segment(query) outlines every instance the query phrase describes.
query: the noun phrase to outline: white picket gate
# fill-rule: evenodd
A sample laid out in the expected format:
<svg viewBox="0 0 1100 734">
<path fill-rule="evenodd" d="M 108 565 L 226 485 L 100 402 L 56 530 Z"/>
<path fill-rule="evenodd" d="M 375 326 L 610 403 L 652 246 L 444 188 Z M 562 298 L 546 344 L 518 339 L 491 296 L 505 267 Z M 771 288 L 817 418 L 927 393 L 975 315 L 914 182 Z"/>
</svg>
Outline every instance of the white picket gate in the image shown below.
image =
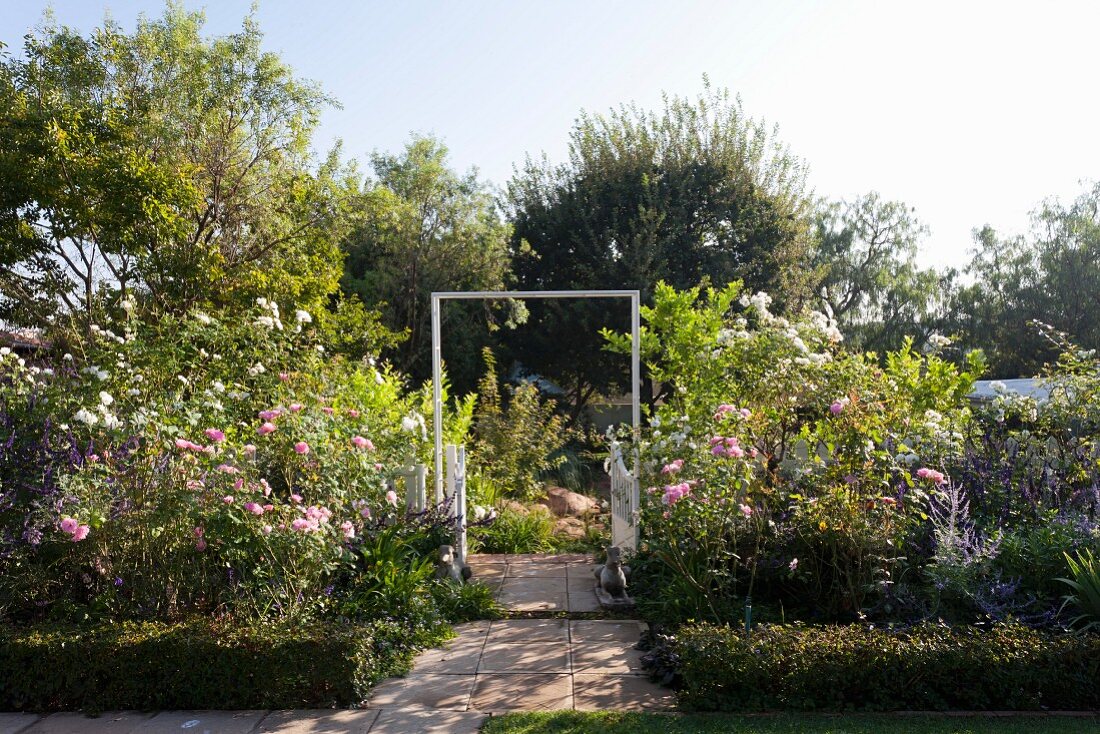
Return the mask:
<svg viewBox="0 0 1100 734">
<path fill-rule="evenodd" d="M 625 551 L 635 551 L 637 547 L 640 493 L 638 481 L 626 467 L 620 445 L 616 442 L 611 442 L 610 455 L 605 464 L 605 469 L 610 476 L 611 502 L 612 543 Z"/>
<path fill-rule="evenodd" d="M 426 487 L 426 467 L 420 464 L 404 467 L 400 474 L 404 478 L 405 490 L 406 509 L 410 512 L 418 513 L 427 510 Z"/>
<path fill-rule="evenodd" d="M 446 474 L 445 485 L 447 497 L 452 500 L 450 506 L 455 522 L 455 540 L 454 545 L 457 561 L 461 564 L 465 564 L 467 552 L 466 458 L 465 453 L 465 447 L 461 445 L 447 445 L 445 450 L 446 466 Z"/>
</svg>

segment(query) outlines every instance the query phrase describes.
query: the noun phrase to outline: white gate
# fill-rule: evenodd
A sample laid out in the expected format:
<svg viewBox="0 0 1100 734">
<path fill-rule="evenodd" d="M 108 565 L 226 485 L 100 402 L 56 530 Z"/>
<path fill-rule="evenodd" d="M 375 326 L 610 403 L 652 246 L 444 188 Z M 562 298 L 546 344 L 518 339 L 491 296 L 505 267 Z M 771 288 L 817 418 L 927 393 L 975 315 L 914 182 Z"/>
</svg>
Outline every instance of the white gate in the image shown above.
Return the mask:
<svg viewBox="0 0 1100 734">
<path fill-rule="evenodd" d="M 610 455 L 605 467 L 610 476 L 611 502 L 612 543 L 625 551 L 636 551 L 639 513 L 639 482 L 626 467 L 620 445 L 613 441 L 610 447 Z"/>
<path fill-rule="evenodd" d="M 400 473 L 405 485 L 405 500 L 407 511 L 413 513 L 421 513 L 427 509 L 426 486 L 426 466 L 419 464 L 406 466 Z"/>
<path fill-rule="evenodd" d="M 445 450 L 446 458 L 446 494 L 452 501 L 450 506 L 455 522 L 455 553 L 459 564 L 465 565 L 467 552 L 466 476 L 466 465 L 465 448 L 461 445 L 447 445 Z"/>
</svg>

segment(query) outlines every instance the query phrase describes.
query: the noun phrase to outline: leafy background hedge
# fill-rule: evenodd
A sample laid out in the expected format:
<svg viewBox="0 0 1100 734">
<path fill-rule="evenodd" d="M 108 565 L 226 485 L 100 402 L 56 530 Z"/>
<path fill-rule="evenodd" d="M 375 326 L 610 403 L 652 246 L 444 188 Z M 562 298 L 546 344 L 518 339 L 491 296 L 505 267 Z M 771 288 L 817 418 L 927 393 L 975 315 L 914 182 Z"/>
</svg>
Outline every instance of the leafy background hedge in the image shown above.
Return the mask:
<svg viewBox="0 0 1100 734">
<path fill-rule="evenodd" d="M 699 710 L 749 710 L 772 709 L 799 710 L 981 710 L 1100 709 L 1100 638 L 1043 632 L 1016 625 L 998 625 L 987 629 L 926 624 L 898 632 L 852 625 L 819 627 L 761 626 L 748 639 L 741 630 L 706 624 L 685 626 L 677 638 L 683 684 L 681 705 Z"/>
<path fill-rule="evenodd" d="M 304 625 L 222 626 L 217 623 L 194 621 L 182 624 L 144 623 L 105 624 L 92 627 L 59 626 L 0 630 L 0 710 L 82 710 L 90 712 L 112 709 L 219 709 L 323 707 L 352 705 L 366 700 L 370 686 L 383 678 L 406 672 L 416 647 L 437 644 L 452 634 L 447 626 L 410 630 L 408 625 L 388 620 L 356 625 L 329 622 Z"/>
</svg>

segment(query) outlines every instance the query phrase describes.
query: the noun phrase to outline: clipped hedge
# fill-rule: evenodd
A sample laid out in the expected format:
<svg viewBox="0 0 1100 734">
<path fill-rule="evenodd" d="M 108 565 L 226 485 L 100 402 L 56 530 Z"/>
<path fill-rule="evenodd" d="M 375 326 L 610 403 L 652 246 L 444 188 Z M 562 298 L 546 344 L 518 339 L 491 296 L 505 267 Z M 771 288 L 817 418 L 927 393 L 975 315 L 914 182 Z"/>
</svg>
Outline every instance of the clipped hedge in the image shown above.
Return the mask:
<svg viewBox="0 0 1100 734">
<path fill-rule="evenodd" d="M 678 635 L 675 648 L 680 657 L 682 680 L 681 705 L 699 710 L 979 710 L 1100 709 L 1100 637 L 1035 631 L 1018 625 L 952 628 L 927 623 L 901 632 L 855 626 L 804 627 L 800 626 L 760 626 L 747 640 L 743 630 L 710 625 L 687 626 Z"/>
<path fill-rule="evenodd" d="M 451 634 L 445 626 L 430 632 L 415 632 L 397 622 L 375 622 L 365 625 L 322 623 L 300 626 L 271 625 L 241 628 L 200 620 L 177 624 L 128 622 L 83 627 L 42 625 L 31 629 L 0 628 L 0 710 L 82 710 L 92 712 L 111 709 L 264 709 L 343 706 L 364 702 L 372 685 L 383 678 L 405 672 L 417 647 L 435 644 Z"/>
</svg>

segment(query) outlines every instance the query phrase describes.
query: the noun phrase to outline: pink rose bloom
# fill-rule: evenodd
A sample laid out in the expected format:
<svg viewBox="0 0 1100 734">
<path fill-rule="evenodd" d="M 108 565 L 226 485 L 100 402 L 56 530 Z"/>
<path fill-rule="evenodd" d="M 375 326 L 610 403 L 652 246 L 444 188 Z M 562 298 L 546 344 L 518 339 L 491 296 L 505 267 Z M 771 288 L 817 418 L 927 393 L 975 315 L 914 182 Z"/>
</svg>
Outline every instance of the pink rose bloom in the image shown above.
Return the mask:
<svg viewBox="0 0 1100 734">
<path fill-rule="evenodd" d="M 255 515 L 259 516 L 264 514 L 264 509 L 258 504 L 254 502 L 249 502 L 243 506 L 245 510 Z"/>
<path fill-rule="evenodd" d="M 73 534 L 79 525 L 78 521 L 72 518 L 66 518 L 61 521 L 60 526 L 62 531 L 69 534 Z"/>
<path fill-rule="evenodd" d="M 309 454 L 310 448 L 306 442 L 302 441 L 295 444 L 294 447 L 295 452 L 301 455 Z"/>
<path fill-rule="evenodd" d="M 272 491 L 270 486 L 266 479 L 261 479 L 260 484 L 263 489 L 263 493 L 265 497 L 269 497 Z"/>
<path fill-rule="evenodd" d="M 262 424 L 258 429 L 258 433 L 261 435 L 266 435 L 271 433 L 277 430 L 277 426 L 269 421 Z"/>
<path fill-rule="evenodd" d="M 291 498 L 294 502 L 299 503 L 301 503 L 303 499 L 301 495 L 297 494 L 291 494 Z"/>
<path fill-rule="evenodd" d="M 709 441 L 709 445 L 713 446 L 716 444 L 723 443 L 725 440 L 725 438 L 721 436 L 713 436 Z"/>
<path fill-rule="evenodd" d="M 332 416 L 334 413 L 334 409 L 331 407 L 329 407 L 325 406 L 327 407 L 322 407 L 322 412 L 323 412 L 327 415 Z"/>
<path fill-rule="evenodd" d="M 372 466 L 376 471 L 380 471 L 383 469 L 383 465 L 380 463 L 376 463 Z"/>
<path fill-rule="evenodd" d="M 236 491 L 240 491 L 244 485 L 244 478 L 242 477 L 236 480 L 233 485 L 233 489 Z"/>
<path fill-rule="evenodd" d="M 201 538 L 204 534 L 204 529 L 200 526 L 196 526 L 193 531 L 196 538 Z"/>
<path fill-rule="evenodd" d="M 834 401 L 829 408 L 830 412 L 834 415 L 836 415 L 842 412 L 844 408 L 843 402 L 838 401 Z"/>
<path fill-rule="evenodd" d="M 270 525 L 264 525 L 261 530 L 262 534 L 267 535 L 271 533 L 272 531 L 272 526 Z"/>
<path fill-rule="evenodd" d="M 360 511 L 361 518 L 368 519 L 372 516 L 369 507 L 364 506 Z"/>
<path fill-rule="evenodd" d="M 720 420 L 724 416 L 735 411 L 736 410 L 735 406 L 728 404 L 720 404 L 713 416 L 713 420 Z"/>
<path fill-rule="evenodd" d="M 197 479 L 193 479 L 186 482 L 186 488 L 189 490 L 195 491 L 203 489 L 205 485 L 203 481 Z"/>
<path fill-rule="evenodd" d="M 208 456 L 213 456 L 216 454 L 217 450 L 215 446 L 211 445 L 204 447 L 196 445 L 195 450 L 199 451 L 206 454 Z"/>
<path fill-rule="evenodd" d="M 268 410 L 261 411 L 257 414 L 263 421 L 272 421 L 279 417 L 283 412 L 277 409 Z"/>
<path fill-rule="evenodd" d="M 293 403 L 289 406 L 289 410 L 294 413 L 300 412 L 303 407 L 300 403 Z"/>
<path fill-rule="evenodd" d="M 349 409 L 346 414 L 351 418 L 355 419 L 359 418 L 361 414 L 360 411 L 353 409 Z"/>
<path fill-rule="evenodd" d="M 355 532 L 353 524 L 349 521 L 345 521 L 340 524 L 340 529 L 346 539 L 351 539 L 355 537 Z"/>
<path fill-rule="evenodd" d="M 290 377 L 289 373 L 284 372 L 280 372 L 279 375 L 279 379 L 284 382 L 285 382 L 289 381 Z"/>
<path fill-rule="evenodd" d="M 351 443 L 357 448 L 370 450 L 374 450 L 375 446 L 369 439 L 357 435 L 351 439 Z"/>
<path fill-rule="evenodd" d="M 742 418 L 747 419 L 751 417 L 752 413 L 750 409 L 746 408 L 741 408 L 740 411 Z"/>
<path fill-rule="evenodd" d="M 265 512 L 269 512 L 274 510 L 274 505 L 272 504 L 264 504 L 262 507 Z"/>
<path fill-rule="evenodd" d="M 235 498 L 231 495 L 227 495 L 222 498 L 223 503 L 227 504 L 228 505 L 232 504 L 235 500 Z"/>
<path fill-rule="evenodd" d="M 204 433 L 212 442 L 218 443 L 225 441 L 225 433 L 215 428 L 209 428 L 204 431 Z"/>
<path fill-rule="evenodd" d="M 191 441 L 181 438 L 177 438 L 174 443 L 177 449 L 184 450 L 190 450 L 193 445 Z"/>
<path fill-rule="evenodd" d="M 239 469 L 233 466 L 226 464 L 220 464 L 214 470 L 227 474 L 234 475 L 241 473 Z"/>
<path fill-rule="evenodd" d="M 735 445 L 731 446 L 727 446 L 725 450 L 725 454 L 727 457 L 740 458 L 744 457 L 745 452 L 740 446 Z"/>
<path fill-rule="evenodd" d="M 247 444 L 243 446 L 243 450 L 246 455 L 250 457 L 254 457 L 257 449 L 255 445 L 251 444 Z"/>
<path fill-rule="evenodd" d="M 746 517 L 750 517 L 753 513 L 753 509 L 749 506 L 744 504 L 739 504 L 739 509 L 742 514 Z"/>
<path fill-rule="evenodd" d="M 305 531 L 310 528 L 311 524 L 308 520 L 302 518 L 298 518 L 293 521 L 291 525 L 292 529 L 299 531 Z"/>
<path fill-rule="evenodd" d="M 200 552 L 206 549 L 207 545 L 204 539 L 200 538 L 195 542 L 195 549 Z"/>
<path fill-rule="evenodd" d="M 398 498 L 396 492 L 393 490 L 388 490 L 385 496 L 386 501 L 394 507 L 396 507 L 398 503 Z"/>
<path fill-rule="evenodd" d="M 90 531 L 90 527 L 87 525 L 80 525 L 72 532 L 72 542 L 78 542 L 84 540 L 88 535 Z"/>
<path fill-rule="evenodd" d="M 684 462 L 682 459 L 678 459 L 662 467 L 661 474 L 673 474 L 678 472 L 682 469 Z"/>
</svg>

